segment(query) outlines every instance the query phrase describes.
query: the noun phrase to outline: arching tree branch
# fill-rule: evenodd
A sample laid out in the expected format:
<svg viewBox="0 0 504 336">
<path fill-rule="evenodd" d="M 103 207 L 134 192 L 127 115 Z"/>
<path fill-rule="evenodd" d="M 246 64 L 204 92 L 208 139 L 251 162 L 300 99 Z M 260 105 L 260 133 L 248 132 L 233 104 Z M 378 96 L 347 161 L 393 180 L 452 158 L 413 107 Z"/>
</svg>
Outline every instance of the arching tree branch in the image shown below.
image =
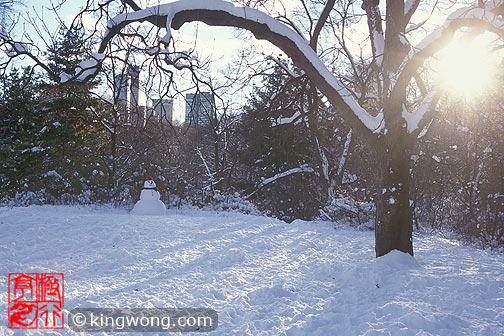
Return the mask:
<svg viewBox="0 0 504 336">
<path fill-rule="evenodd" d="M 338 108 L 348 123 L 361 137 L 374 137 L 373 133 L 377 133 L 383 128 L 381 116 L 372 116 L 359 105 L 340 81 L 330 72 L 310 46 L 309 42 L 285 25 L 257 10 L 244 7 L 236 7 L 231 3 L 218 0 L 206 3 L 199 1 L 186 0 L 157 6 L 138 11 L 133 13 L 121 14 L 111 20 L 106 34 L 99 48 L 99 52 L 103 53 L 106 49 L 108 42 L 125 27 L 134 22 L 158 22 L 165 21 L 169 28 L 178 29 L 184 24 L 189 22 L 200 21 L 212 26 L 221 26 L 241 28 L 252 32 L 256 38 L 269 41 L 290 56 L 296 66 L 304 70 L 307 75 L 332 104 Z M 168 43 L 171 36 L 169 29 L 167 35 L 161 38 L 161 42 Z"/>
</svg>

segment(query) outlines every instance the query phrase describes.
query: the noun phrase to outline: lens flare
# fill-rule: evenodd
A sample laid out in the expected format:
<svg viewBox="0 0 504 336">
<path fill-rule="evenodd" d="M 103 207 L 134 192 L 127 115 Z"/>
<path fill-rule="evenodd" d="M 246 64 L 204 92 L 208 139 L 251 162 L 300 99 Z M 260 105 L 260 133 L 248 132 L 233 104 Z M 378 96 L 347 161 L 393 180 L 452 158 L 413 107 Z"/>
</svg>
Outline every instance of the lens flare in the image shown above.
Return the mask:
<svg viewBox="0 0 504 336">
<path fill-rule="evenodd" d="M 489 43 L 484 41 L 479 40 L 465 41 L 460 39 L 453 42 L 442 51 L 439 55 L 439 62 L 437 68 L 437 73 L 439 82 L 444 90 L 451 95 L 470 100 L 481 96 L 491 88 L 495 81 L 497 69 L 497 57 L 496 53 L 491 51 Z"/>
</svg>

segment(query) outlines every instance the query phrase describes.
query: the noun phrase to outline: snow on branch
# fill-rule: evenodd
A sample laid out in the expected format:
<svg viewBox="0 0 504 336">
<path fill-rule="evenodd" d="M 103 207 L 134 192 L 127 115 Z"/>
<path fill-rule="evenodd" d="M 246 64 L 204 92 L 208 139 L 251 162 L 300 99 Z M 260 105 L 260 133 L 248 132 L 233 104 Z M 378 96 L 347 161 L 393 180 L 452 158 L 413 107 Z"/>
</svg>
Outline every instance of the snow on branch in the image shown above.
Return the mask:
<svg viewBox="0 0 504 336">
<path fill-rule="evenodd" d="M 67 82 L 72 79 L 79 81 L 84 81 L 92 77 L 96 74 L 99 69 L 100 62 L 105 58 L 105 54 L 101 53 L 93 53 L 91 58 L 81 61 L 75 70 L 75 74 L 73 76 L 64 72 L 60 76 L 60 82 L 63 83 Z"/>
<path fill-rule="evenodd" d="M 452 34 L 459 28 L 466 26 L 478 26 L 485 25 L 487 29 L 502 36 L 503 32 L 501 31 L 504 23 L 497 13 L 496 15 L 489 7 L 482 8 L 475 6 L 469 6 L 471 7 L 462 8 L 449 15 L 444 24 L 430 34 L 416 46 L 415 51 L 417 53 L 428 48 L 441 39 L 447 34 L 452 33 Z"/>
<path fill-rule="evenodd" d="M 277 118 L 277 119 L 273 121 L 272 126 L 274 127 L 282 125 L 289 124 L 296 125 L 302 121 L 302 116 L 300 112 L 298 111 L 297 111 L 290 117 L 285 117 L 281 116 Z"/>
<path fill-rule="evenodd" d="M 280 179 L 294 174 L 301 173 L 314 173 L 313 169 L 307 165 L 302 165 L 301 167 L 293 168 L 283 172 L 277 174 L 272 177 L 265 179 L 257 186 L 255 192 L 254 190 L 253 192 L 244 198 L 248 199 L 254 195 L 261 189 L 267 185 L 272 183 Z"/>
<path fill-rule="evenodd" d="M 49 75 L 53 79 L 57 79 L 55 75 L 47 65 L 43 63 L 40 59 L 41 52 L 34 45 L 30 43 L 26 43 L 19 41 L 15 41 L 9 33 L 4 30 L 5 29 L 0 28 L 0 50 L 4 52 L 7 56 L 7 60 L 0 63 L 0 69 L 5 70 L 9 63 L 15 58 L 19 56 L 26 56 L 31 60 L 37 64 L 35 65 L 44 69 Z"/>
<path fill-rule="evenodd" d="M 368 19 L 368 25 L 369 33 L 373 55 L 377 65 L 380 67 L 382 65 L 384 52 L 385 48 L 385 39 L 383 29 L 381 16 L 378 1 L 363 1 L 362 7 L 365 11 Z"/>
<path fill-rule="evenodd" d="M 477 5 L 462 8 L 449 15 L 444 24 L 431 33 L 414 48 L 402 63 L 401 68 L 400 75 L 395 85 L 394 90 L 395 94 L 402 92 L 402 88 L 406 86 L 417 73 L 418 68 L 422 66 L 426 59 L 432 56 L 447 45 L 453 37 L 456 31 L 464 27 L 476 27 L 484 29 L 497 35 L 504 39 L 504 22 L 501 17 L 502 14 L 501 9 L 504 1 L 488 1 L 482 8 Z M 419 130 L 428 118 L 426 118 L 434 108 L 436 103 L 441 93 L 435 90 L 426 95 L 423 101 L 414 113 L 407 113 L 405 106 L 403 109 L 402 115 L 406 122 L 407 129 L 409 133 Z"/>
<path fill-rule="evenodd" d="M 109 41 L 130 23 L 147 21 L 161 26 L 160 22 L 165 22 L 166 34 L 160 37 L 160 41 L 166 45 L 171 41 L 171 29 L 178 29 L 185 23 L 196 21 L 200 21 L 212 26 L 222 26 L 242 28 L 250 31 L 259 39 L 267 40 L 282 50 L 291 57 L 295 64 L 305 72 L 322 93 L 328 97 L 332 104 L 338 107 L 351 127 L 367 135 L 380 132 L 384 128 L 383 115 L 373 116 L 360 106 L 340 80 L 329 71 L 305 38 L 283 23 L 258 10 L 245 7 L 235 7 L 233 3 L 221 0 L 206 1 L 202 0 L 183 0 L 155 6 L 129 13 L 120 14 L 110 20 L 104 37 L 98 51 L 103 53 Z"/>
<path fill-rule="evenodd" d="M 10 46 L 6 51 L 7 56 L 11 57 L 15 57 L 15 56 L 29 53 L 30 47 L 26 44 L 25 43 L 12 41 L 10 44 Z"/>
<path fill-rule="evenodd" d="M 409 113 L 404 105 L 402 111 L 402 116 L 406 122 L 406 126 L 408 131 L 408 133 L 412 133 L 418 129 L 422 120 L 427 113 L 433 109 L 434 109 L 436 104 L 439 99 L 440 93 L 436 90 L 431 90 L 427 95 L 422 102 L 413 113 Z"/>
<path fill-rule="evenodd" d="M 348 132 L 344 146 L 343 152 L 340 159 L 338 166 L 337 172 L 337 176 L 342 176 L 345 163 L 348 156 L 349 149 L 352 138 L 352 130 L 351 128 L 349 132 Z"/>
<path fill-rule="evenodd" d="M 381 66 L 383 62 L 383 58 L 385 47 L 385 40 L 383 32 L 381 32 L 377 30 L 373 30 L 372 35 L 372 44 L 374 47 L 376 62 L 378 66 Z"/>
<path fill-rule="evenodd" d="M 420 2 L 420 0 L 407 0 L 404 5 L 404 15 L 408 21 L 410 21 L 409 20 L 416 10 Z"/>
<path fill-rule="evenodd" d="M 115 134 L 116 132 L 115 133 L 115 128 L 112 127 L 108 125 L 105 121 L 101 120 L 100 122 L 102 126 L 104 126 L 110 134 Z"/>
</svg>

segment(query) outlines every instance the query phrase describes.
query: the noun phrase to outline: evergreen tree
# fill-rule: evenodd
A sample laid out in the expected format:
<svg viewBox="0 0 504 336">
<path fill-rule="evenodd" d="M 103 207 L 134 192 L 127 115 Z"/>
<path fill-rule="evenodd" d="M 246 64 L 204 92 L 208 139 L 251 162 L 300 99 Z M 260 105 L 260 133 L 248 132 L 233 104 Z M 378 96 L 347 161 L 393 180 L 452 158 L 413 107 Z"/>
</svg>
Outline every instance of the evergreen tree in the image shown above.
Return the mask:
<svg viewBox="0 0 504 336">
<path fill-rule="evenodd" d="M 251 169 L 252 178 L 248 186 L 252 190 L 265 179 L 273 177 L 280 173 L 313 163 L 314 148 L 303 117 L 307 111 L 303 111 L 303 86 L 299 84 L 302 79 L 292 79 L 283 73 L 281 68 L 277 65 L 272 74 L 264 79 L 262 87 L 256 89 L 244 111 L 238 131 L 241 135 L 243 144 L 239 151 L 240 161 Z M 312 173 L 298 173 L 280 179 L 265 186 L 255 194 L 255 199 L 259 206 L 270 211 L 272 215 L 287 220 L 292 220 L 298 218 L 310 219 L 317 214 L 320 207 L 318 203 L 320 192 L 316 176 Z"/>
<path fill-rule="evenodd" d="M 78 64 L 88 55 L 90 54 L 89 47 L 85 42 L 83 31 L 73 27 L 68 28 L 62 25 L 59 29 L 57 36 L 52 46 L 49 47 L 46 53 L 48 61 L 48 66 L 54 73 L 58 74 L 64 72 L 69 74 L 73 73 Z"/>
<path fill-rule="evenodd" d="M 41 140 L 46 147 L 50 149 L 45 169 L 51 182 L 50 194 L 58 199 L 63 193 L 75 196 L 85 193 L 98 197 L 97 192 L 105 186 L 106 164 L 104 159 L 105 137 L 103 129 L 96 119 L 93 113 L 100 105 L 90 91 L 97 83 L 69 84 L 49 83 L 43 86 L 42 95 L 43 100 L 41 104 L 44 111 L 43 126 L 45 131 Z M 56 73 L 66 72 L 71 73 L 78 63 L 90 53 L 82 37 L 82 32 L 74 28 L 66 29 L 62 27 L 54 44 L 47 52 L 50 67 Z"/>
<path fill-rule="evenodd" d="M 10 74 L 2 76 L 0 80 L 1 84 L 0 101 L 0 161 L 2 162 L 0 175 L 2 195 L 7 196 L 12 196 L 16 193 L 25 190 L 32 180 L 34 175 L 40 167 L 46 149 L 40 146 L 40 134 L 38 126 L 42 118 L 40 112 L 37 108 L 39 100 L 39 81 L 30 75 L 31 69 L 26 67 L 22 72 L 14 68 Z"/>
</svg>

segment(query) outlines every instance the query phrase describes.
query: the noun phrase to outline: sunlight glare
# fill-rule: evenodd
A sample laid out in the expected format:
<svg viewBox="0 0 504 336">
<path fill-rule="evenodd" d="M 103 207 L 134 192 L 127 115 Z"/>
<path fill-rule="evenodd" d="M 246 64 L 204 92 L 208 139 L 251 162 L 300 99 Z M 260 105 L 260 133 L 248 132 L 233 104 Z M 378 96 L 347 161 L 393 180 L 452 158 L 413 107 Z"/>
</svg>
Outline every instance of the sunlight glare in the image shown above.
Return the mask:
<svg viewBox="0 0 504 336">
<path fill-rule="evenodd" d="M 463 41 L 459 39 L 447 46 L 439 56 L 438 73 L 440 83 L 444 90 L 450 94 L 456 96 L 469 100 L 482 95 L 485 92 L 493 85 L 496 76 L 497 68 L 497 56 L 490 51 L 489 43 L 483 39 L 473 40 L 469 42 Z"/>
</svg>

